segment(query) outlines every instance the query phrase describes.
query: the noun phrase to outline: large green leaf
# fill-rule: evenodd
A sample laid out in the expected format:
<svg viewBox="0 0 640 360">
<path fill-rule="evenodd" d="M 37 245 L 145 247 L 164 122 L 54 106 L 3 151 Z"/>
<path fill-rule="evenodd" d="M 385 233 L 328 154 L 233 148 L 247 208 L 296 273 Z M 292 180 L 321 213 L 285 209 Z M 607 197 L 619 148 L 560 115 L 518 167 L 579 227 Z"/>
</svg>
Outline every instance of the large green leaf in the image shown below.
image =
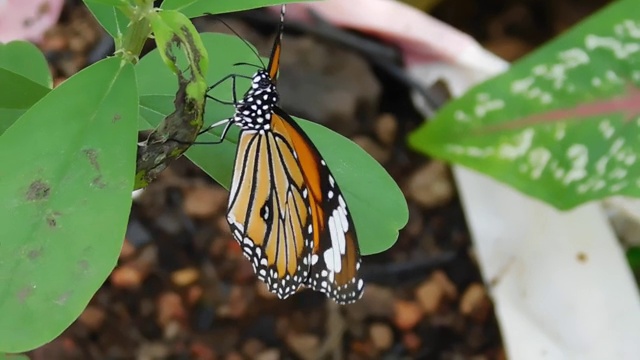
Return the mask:
<svg viewBox="0 0 640 360">
<path fill-rule="evenodd" d="M 380 165 L 359 147 L 349 140 L 319 125 L 297 119 L 298 122 L 317 146 L 324 157 L 344 193 L 354 218 L 363 254 L 371 254 L 383 251 L 392 245 L 397 238 L 398 230 L 406 224 L 408 213 L 404 197 L 393 180 Z M 141 97 L 140 102 L 142 120 L 154 126 L 171 110 L 171 106 L 177 84 L 175 78 L 160 71 L 164 64 L 155 51 L 143 58 L 136 67 Z M 238 62 L 250 62 L 260 64 L 253 52 L 241 41 L 235 37 L 218 34 L 202 34 L 202 39 L 214 67 L 209 69 L 207 80 L 212 83 L 231 73 L 250 75 L 256 69 L 246 66 L 232 66 Z M 188 157 L 225 187 L 229 187 L 236 149 L 238 129 L 234 126 L 222 144 L 192 146 L 186 153 Z M 205 119 L 206 125 L 227 117 L 233 113 L 233 106 L 225 106 L 213 101 L 207 101 Z M 210 94 L 220 99 L 231 100 L 231 82 L 229 81 L 215 88 Z M 213 141 L 219 139 L 215 134 L 203 134 L 198 141 Z M 237 85 L 238 91 L 242 92 L 248 88 L 248 81 L 239 81 Z M 214 133 L 221 134 L 218 128 Z"/>
<path fill-rule="evenodd" d="M 110 58 L 95 64 L 70 78 L 48 94 L 28 111 L 0 137 L 0 257 L 0 352 L 17 352 L 29 350 L 49 341 L 62 332 L 81 312 L 115 265 L 124 235 L 131 203 L 130 193 L 133 186 L 136 144 L 136 127 L 138 108 L 135 75 L 131 65 L 122 65 L 119 58 Z"/>
<path fill-rule="evenodd" d="M 31 106 L 49 92 L 52 85 L 52 80 L 46 60 L 41 52 L 32 43 L 16 41 L 5 44 L 0 44 L 0 135 Z"/>
<path fill-rule="evenodd" d="M 257 8 L 287 3 L 307 1 L 314 1 L 312 0 L 298 0 L 294 1 L 274 0 L 254 0 L 232 1 L 191 0 L 165 0 L 161 6 L 163 9 L 172 10 L 178 10 L 189 17 L 196 17 L 201 16 L 207 13 L 217 14 L 240 11 Z"/>
<path fill-rule="evenodd" d="M 638 8 L 637 0 L 627 0 L 614 3 L 518 63 L 508 72 L 475 88 L 462 97 L 443 108 L 434 119 L 417 130 L 409 139 L 412 146 L 430 155 L 480 171 L 561 209 L 569 209 L 587 201 L 615 194 L 640 196 L 640 163 L 637 159 L 640 146 L 640 34 L 637 21 L 632 18 Z"/>
</svg>

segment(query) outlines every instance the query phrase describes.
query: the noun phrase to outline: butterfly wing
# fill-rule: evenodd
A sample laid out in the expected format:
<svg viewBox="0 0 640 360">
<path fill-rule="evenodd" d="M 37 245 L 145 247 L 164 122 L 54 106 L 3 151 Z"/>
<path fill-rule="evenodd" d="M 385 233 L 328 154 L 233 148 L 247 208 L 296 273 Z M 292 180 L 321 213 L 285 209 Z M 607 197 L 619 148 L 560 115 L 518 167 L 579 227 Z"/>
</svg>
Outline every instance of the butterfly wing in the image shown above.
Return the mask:
<svg viewBox="0 0 640 360">
<path fill-rule="evenodd" d="M 308 197 L 313 230 L 312 238 L 313 244 L 310 274 L 305 284 L 317 291 L 321 291 L 339 303 L 350 303 L 360 298 L 363 290 L 363 280 L 357 276 L 361 263 L 360 253 L 356 233 L 351 215 L 340 189 L 329 169 L 317 149 L 299 126 L 283 111 L 276 107 L 272 119 L 272 131 L 286 139 L 295 152 L 299 166 L 309 193 Z"/>
<path fill-rule="evenodd" d="M 227 218 L 235 238 L 240 244 L 246 257 L 250 260 L 259 279 L 266 283 L 269 290 L 283 299 L 294 293 L 306 280 L 309 274 L 309 264 L 313 244 L 309 197 L 304 178 L 295 158 L 295 152 L 285 139 L 270 131 L 262 133 L 243 130 L 240 135 L 231 186 Z"/>
<path fill-rule="evenodd" d="M 240 244 L 246 257 L 250 260 L 259 279 L 265 282 L 270 290 L 282 298 L 290 296 L 302 285 L 308 286 L 327 295 L 339 303 L 350 303 L 361 297 L 364 283 L 358 276 L 361 259 L 353 222 L 343 196 L 330 171 L 316 148 L 293 119 L 276 106 L 270 116 L 270 124 L 256 130 L 262 124 L 261 117 L 241 130 L 231 186 L 227 218 L 235 238 Z M 285 8 L 283 4 L 280 23 L 266 72 L 274 86 L 279 70 L 283 24 Z M 256 111 L 256 116 L 262 116 L 256 108 L 269 106 L 245 97 L 245 105 Z M 261 101 L 269 101 L 267 92 Z"/>
</svg>

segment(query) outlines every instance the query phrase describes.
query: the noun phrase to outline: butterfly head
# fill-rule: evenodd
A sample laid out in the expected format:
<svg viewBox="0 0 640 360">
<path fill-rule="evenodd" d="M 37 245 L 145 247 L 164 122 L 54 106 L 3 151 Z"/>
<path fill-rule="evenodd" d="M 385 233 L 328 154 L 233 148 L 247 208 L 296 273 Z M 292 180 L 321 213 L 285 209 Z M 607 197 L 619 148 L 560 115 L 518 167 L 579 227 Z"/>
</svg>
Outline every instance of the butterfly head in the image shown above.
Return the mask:
<svg viewBox="0 0 640 360">
<path fill-rule="evenodd" d="M 258 70 L 252 78 L 251 86 L 245 95 L 242 101 L 237 104 L 233 121 L 243 129 L 248 130 L 270 130 L 271 115 L 273 111 L 273 107 L 277 105 L 278 99 L 278 94 L 275 85 L 266 70 Z"/>
</svg>

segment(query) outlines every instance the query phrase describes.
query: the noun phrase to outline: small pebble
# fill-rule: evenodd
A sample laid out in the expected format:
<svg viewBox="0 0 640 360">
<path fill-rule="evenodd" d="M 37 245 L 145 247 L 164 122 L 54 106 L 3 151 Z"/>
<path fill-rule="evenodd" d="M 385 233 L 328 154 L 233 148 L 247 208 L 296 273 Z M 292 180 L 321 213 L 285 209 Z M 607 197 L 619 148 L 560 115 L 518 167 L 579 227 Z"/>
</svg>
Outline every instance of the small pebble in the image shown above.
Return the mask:
<svg viewBox="0 0 640 360">
<path fill-rule="evenodd" d="M 415 352 L 419 350 L 421 346 L 422 342 L 422 341 L 418 335 L 413 332 L 407 332 L 403 334 L 402 338 L 402 342 L 407 349 L 411 352 Z"/>
<path fill-rule="evenodd" d="M 158 249 L 155 244 L 150 246 L 146 246 L 140 250 L 137 256 L 133 262 L 137 267 L 146 271 L 150 271 L 152 269 L 156 268 L 158 261 Z"/>
<path fill-rule="evenodd" d="M 197 281 L 200 275 L 197 269 L 193 268 L 194 267 L 190 267 L 174 271 L 171 275 L 171 281 L 176 285 L 181 287 L 193 284 L 196 280 Z"/>
<path fill-rule="evenodd" d="M 157 322 L 161 327 L 165 327 L 167 325 L 173 320 L 182 320 L 186 318 L 187 314 L 186 309 L 185 309 L 180 295 L 174 292 L 168 292 L 161 295 L 160 296 L 157 302 Z"/>
<path fill-rule="evenodd" d="M 439 308 L 444 296 L 444 291 L 438 283 L 431 280 L 427 280 L 420 285 L 416 290 L 416 298 L 418 302 L 424 311 L 426 316 L 430 315 L 435 314 Z"/>
<path fill-rule="evenodd" d="M 244 360 L 244 358 L 242 355 L 235 351 L 232 351 L 226 355 L 225 360 Z"/>
<path fill-rule="evenodd" d="M 222 213 L 226 206 L 228 196 L 228 192 L 222 188 L 217 186 L 209 186 L 201 185 L 189 189 L 185 191 L 185 196 L 183 204 L 185 213 L 190 216 L 196 218 L 210 218 Z"/>
<path fill-rule="evenodd" d="M 302 359 L 314 359 L 313 354 L 316 354 L 319 348 L 320 344 L 320 339 L 315 335 L 307 333 L 295 333 L 291 332 L 286 338 L 286 342 L 291 351 L 297 356 Z"/>
<path fill-rule="evenodd" d="M 444 272 L 440 271 L 435 271 L 428 280 L 422 283 L 416 290 L 416 298 L 426 315 L 432 315 L 436 313 L 445 299 L 446 300 L 454 300 L 457 296 L 457 291 L 454 284 L 450 281 Z"/>
<path fill-rule="evenodd" d="M 393 332 L 389 325 L 382 323 L 375 323 L 370 326 L 369 331 L 369 336 L 375 348 L 380 351 L 385 351 L 389 349 L 393 344 L 394 337 Z"/>
<path fill-rule="evenodd" d="M 214 360 L 217 358 L 216 354 L 211 345 L 195 340 L 190 346 L 191 358 L 195 360 Z"/>
<path fill-rule="evenodd" d="M 409 178 L 406 191 L 409 197 L 425 209 L 431 209 L 449 203 L 454 195 L 454 186 L 447 167 L 445 164 L 439 161 L 433 160 L 417 169 Z"/>
<path fill-rule="evenodd" d="M 460 302 L 460 312 L 464 315 L 473 319 L 479 322 L 483 322 L 489 314 L 491 309 L 491 303 L 488 297 L 484 286 L 479 283 L 474 283 L 469 286 L 462 295 Z"/>
<path fill-rule="evenodd" d="M 135 266 L 125 264 L 121 266 L 115 268 L 112 272 L 110 276 L 110 281 L 114 287 L 120 288 L 131 289 L 137 289 L 141 284 L 146 275 L 142 273 L 142 271 Z"/>
<path fill-rule="evenodd" d="M 89 330 L 95 331 L 101 328 L 104 322 L 106 315 L 103 309 L 97 306 L 89 305 L 82 313 L 79 318 L 79 322 L 84 324 Z"/>
<path fill-rule="evenodd" d="M 421 307 L 416 303 L 412 301 L 397 300 L 394 305 L 394 322 L 399 330 L 409 330 L 415 327 L 419 323 L 423 316 L 423 311 Z"/>
<path fill-rule="evenodd" d="M 135 253 L 136 249 L 127 238 L 125 238 L 120 252 L 119 259 L 121 260 L 125 260 L 132 257 Z"/>
<path fill-rule="evenodd" d="M 136 359 L 139 360 L 147 360 L 164 359 L 168 358 L 171 352 L 168 344 L 162 343 L 164 342 L 149 342 L 141 344 L 138 348 Z"/>
<path fill-rule="evenodd" d="M 384 113 L 379 116 L 376 120 L 375 125 L 375 131 L 376 135 L 382 144 L 386 146 L 390 146 L 394 143 L 397 133 L 398 122 L 396 118 L 393 114 L 389 113 Z"/>
<path fill-rule="evenodd" d="M 198 285 L 192 285 L 194 286 L 190 286 L 187 292 L 186 298 L 189 305 L 191 305 L 195 304 L 201 300 L 204 293 L 204 291 L 202 287 Z"/>
<path fill-rule="evenodd" d="M 178 336 L 183 333 L 183 328 L 180 322 L 176 320 L 170 320 L 164 327 L 163 336 L 165 340 L 177 340 Z"/>
<path fill-rule="evenodd" d="M 254 359 L 257 360 L 280 360 L 281 358 L 280 350 L 278 349 L 269 349 L 264 351 L 257 355 Z"/>
<path fill-rule="evenodd" d="M 242 355 L 250 359 L 256 358 L 257 356 L 265 350 L 265 344 L 259 340 L 254 338 L 250 338 L 243 343 L 241 349 Z"/>
</svg>

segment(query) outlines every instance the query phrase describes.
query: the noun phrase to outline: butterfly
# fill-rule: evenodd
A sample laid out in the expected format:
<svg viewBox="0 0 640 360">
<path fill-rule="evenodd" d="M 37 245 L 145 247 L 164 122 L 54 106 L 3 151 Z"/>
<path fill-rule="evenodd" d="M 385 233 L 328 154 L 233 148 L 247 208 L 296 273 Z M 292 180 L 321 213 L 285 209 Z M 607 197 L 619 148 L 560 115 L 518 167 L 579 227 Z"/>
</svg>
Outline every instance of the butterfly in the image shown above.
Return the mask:
<svg viewBox="0 0 640 360">
<path fill-rule="evenodd" d="M 227 219 L 234 237 L 239 243 L 244 254 L 250 261 L 258 278 L 266 284 L 269 290 L 282 299 L 289 297 L 303 286 L 322 292 L 340 304 L 352 303 L 362 296 L 364 283 L 357 273 L 362 263 L 353 219 L 339 186 L 318 150 L 296 122 L 278 106 L 279 98 L 276 83 L 279 70 L 285 10 L 284 4 L 281 9 L 280 23 L 267 66 L 263 65 L 250 77 L 232 73 L 211 86 L 209 90 L 231 78 L 233 82 L 233 102 L 226 102 L 207 96 L 217 101 L 234 105 L 236 111 L 232 117 L 211 125 L 207 130 L 225 124 L 219 143 L 224 139 L 231 125 L 239 126 L 240 131 L 231 184 L 227 213 Z M 251 85 L 242 99 L 236 99 L 236 77 L 251 79 Z"/>
</svg>

